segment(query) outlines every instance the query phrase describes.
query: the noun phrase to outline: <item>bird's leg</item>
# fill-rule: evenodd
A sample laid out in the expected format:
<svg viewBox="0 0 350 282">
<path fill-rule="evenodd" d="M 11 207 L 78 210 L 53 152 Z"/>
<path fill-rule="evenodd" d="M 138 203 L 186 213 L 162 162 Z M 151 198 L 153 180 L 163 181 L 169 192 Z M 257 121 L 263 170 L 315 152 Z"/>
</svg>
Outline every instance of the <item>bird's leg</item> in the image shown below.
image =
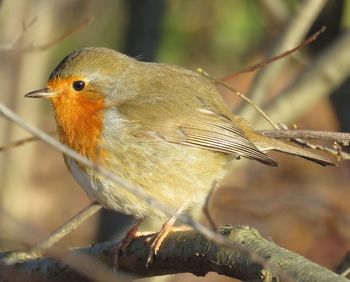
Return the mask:
<svg viewBox="0 0 350 282">
<path fill-rule="evenodd" d="M 125 253 L 128 247 L 133 239 L 139 236 L 139 234 L 138 230 L 144 219 L 139 219 L 128 231 L 124 237 L 114 246 L 112 251 L 114 254 L 114 265 L 117 270 L 119 267 L 119 258 L 122 253 Z"/>
<path fill-rule="evenodd" d="M 158 252 L 164 240 L 168 234 L 172 231 L 184 230 L 184 226 L 176 227 L 173 226 L 175 222 L 178 217 L 188 206 L 190 202 L 191 201 L 185 201 L 176 212 L 169 220 L 164 223 L 160 231 L 157 233 L 150 246 L 150 249 L 146 264 L 146 268 L 147 267 L 153 262 L 154 257 Z"/>
<path fill-rule="evenodd" d="M 209 207 L 213 194 L 216 192 L 219 186 L 217 182 L 218 181 L 214 181 L 208 195 L 207 196 L 205 203 L 203 207 L 203 212 L 209 223 L 213 231 L 215 231 L 217 230 L 217 226 L 210 212 Z"/>
</svg>

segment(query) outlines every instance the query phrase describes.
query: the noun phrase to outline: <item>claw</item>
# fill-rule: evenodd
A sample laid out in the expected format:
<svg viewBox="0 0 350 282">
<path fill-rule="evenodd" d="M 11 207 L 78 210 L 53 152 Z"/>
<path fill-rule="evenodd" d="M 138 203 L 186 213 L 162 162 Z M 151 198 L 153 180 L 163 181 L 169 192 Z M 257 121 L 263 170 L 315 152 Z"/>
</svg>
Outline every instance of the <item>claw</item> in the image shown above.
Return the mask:
<svg viewBox="0 0 350 282">
<path fill-rule="evenodd" d="M 139 220 L 138 220 L 126 234 L 112 249 L 112 253 L 114 254 L 114 267 L 115 269 L 119 269 L 119 259 L 122 254 L 126 252 L 130 244 L 133 239 L 139 236 L 138 233 L 138 229 L 141 224 L 143 221 L 143 219 Z"/>
<path fill-rule="evenodd" d="M 180 208 L 176 211 L 175 215 L 171 217 L 168 221 L 164 223 L 161 229 L 157 234 L 153 240 L 150 246 L 150 249 L 146 264 L 146 268 L 147 267 L 154 262 L 154 258 L 157 254 L 164 240 L 171 231 L 179 230 L 179 229 L 183 231 L 184 227 L 174 227 L 175 222 L 177 218 L 189 205 L 189 201 L 186 201 L 186 202 L 182 204 Z"/>
</svg>

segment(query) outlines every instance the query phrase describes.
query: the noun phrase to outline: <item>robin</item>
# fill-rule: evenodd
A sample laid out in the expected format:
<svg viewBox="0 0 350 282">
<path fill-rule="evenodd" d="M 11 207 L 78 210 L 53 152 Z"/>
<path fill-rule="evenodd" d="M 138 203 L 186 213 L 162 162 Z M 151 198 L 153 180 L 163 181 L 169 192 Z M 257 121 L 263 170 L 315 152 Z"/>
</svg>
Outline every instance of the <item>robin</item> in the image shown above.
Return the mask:
<svg viewBox="0 0 350 282">
<path fill-rule="evenodd" d="M 63 59 L 53 71 L 45 88 L 29 93 L 25 96 L 35 98 L 42 97 L 47 98 L 51 103 L 57 125 L 58 134 L 61 142 L 82 155 L 116 173 L 132 183 L 136 184 L 163 203 L 175 209 L 186 210 L 203 203 L 214 181 L 219 181 L 228 172 L 231 161 L 242 157 L 257 161 L 267 166 L 276 167 L 278 163 L 266 155 L 267 151 L 274 150 L 299 156 L 325 166 L 334 165 L 328 159 L 258 133 L 243 119 L 232 113 L 211 81 L 202 75 L 180 67 L 165 64 L 141 62 L 115 51 L 105 48 L 83 48 L 72 53 Z M 150 216 L 164 217 L 163 213 L 155 209 L 141 199 L 99 175 L 95 170 L 84 166 L 74 160 L 64 156 L 65 163 L 75 179 L 89 196 L 105 207 L 139 218 Z M 150 260 L 159 248 L 162 240 L 170 228 L 169 223 L 155 240 Z"/>
</svg>

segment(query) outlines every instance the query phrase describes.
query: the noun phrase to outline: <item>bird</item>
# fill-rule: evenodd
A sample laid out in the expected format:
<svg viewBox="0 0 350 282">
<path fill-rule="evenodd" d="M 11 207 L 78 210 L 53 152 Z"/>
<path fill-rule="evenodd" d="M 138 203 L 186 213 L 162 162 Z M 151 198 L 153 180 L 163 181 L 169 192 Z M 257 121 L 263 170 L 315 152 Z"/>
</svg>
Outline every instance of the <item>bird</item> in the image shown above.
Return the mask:
<svg viewBox="0 0 350 282">
<path fill-rule="evenodd" d="M 202 205 L 213 183 L 220 180 L 229 172 L 232 162 L 241 158 L 253 160 L 272 167 L 277 167 L 278 163 L 265 153 L 272 150 L 298 156 L 325 166 L 334 165 L 331 161 L 324 157 L 259 133 L 244 119 L 234 114 L 225 102 L 211 80 L 199 73 L 177 66 L 158 63 L 140 61 L 113 50 L 101 47 L 87 47 L 75 51 L 65 57 L 52 72 L 45 87 L 24 95 L 33 98 L 46 98 L 50 101 L 56 122 L 59 139 L 64 144 L 80 154 L 135 184 L 165 205 L 186 212 L 195 206 Z M 164 213 L 101 175 L 94 169 L 87 167 L 64 155 L 65 164 L 75 179 L 90 197 L 105 207 L 141 219 L 149 216 L 154 217 L 165 218 Z M 158 242 L 154 255 L 162 242 Z"/>
</svg>

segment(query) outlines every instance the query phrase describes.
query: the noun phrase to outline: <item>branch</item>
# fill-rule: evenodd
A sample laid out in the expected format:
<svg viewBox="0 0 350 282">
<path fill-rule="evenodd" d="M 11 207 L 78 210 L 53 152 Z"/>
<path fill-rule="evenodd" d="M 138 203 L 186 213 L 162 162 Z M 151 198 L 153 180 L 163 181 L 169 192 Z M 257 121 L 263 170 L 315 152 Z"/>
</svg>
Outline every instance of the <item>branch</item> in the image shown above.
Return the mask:
<svg viewBox="0 0 350 282">
<path fill-rule="evenodd" d="M 345 255 L 341 262 L 337 265 L 336 270 L 339 274 L 350 279 L 350 252 L 348 251 Z"/>
<path fill-rule="evenodd" d="M 255 109 L 260 115 L 276 129 L 280 129 L 280 126 L 276 123 L 258 106 L 249 98 L 241 92 L 234 88 L 229 85 L 223 81 L 221 80 L 217 80 L 213 78 L 206 72 L 201 68 L 197 68 L 197 72 L 208 78 L 210 80 L 215 84 L 219 85 L 229 90 L 229 91 L 242 99 Z"/>
<path fill-rule="evenodd" d="M 283 139 L 288 138 L 294 138 L 313 139 L 324 140 L 337 141 L 341 143 L 349 144 L 350 140 L 350 133 L 338 132 L 315 131 L 311 130 L 260 130 L 259 132 L 269 137 L 275 138 L 279 138 Z"/>
<path fill-rule="evenodd" d="M 252 72 L 256 70 L 283 58 L 288 56 L 302 48 L 310 44 L 316 40 L 319 36 L 319 35 L 325 31 L 326 27 L 322 26 L 320 30 L 313 34 L 297 46 L 293 48 L 275 56 L 267 58 L 260 62 L 256 64 L 247 67 L 231 74 L 227 77 L 226 77 L 222 80 L 226 80 L 235 76 L 245 73 Z"/>
<path fill-rule="evenodd" d="M 238 251 L 218 246 L 193 230 L 171 232 L 166 238 L 154 261 L 148 268 L 145 266 L 149 251 L 149 241 L 155 234 L 138 237 L 132 241 L 126 252 L 119 257 L 120 270 L 135 274 L 141 277 L 146 277 L 189 272 L 199 276 L 205 276 L 209 271 L 246 281 L 281 281 L 279 277 L 267 270 Z M 256 230 L 246 226 L 226 227 L 221 228 L 221 234 L 233 242 L 257 253 L 282 269 L 292 281 L 340 281 L 348 281 L 347 279 L 336 274 L 327 269 L 316 264 L 301 256 L 280 247 L 260 236 Z M 41 279 L 54 279 L 54 281 L 88 281 L 84 277 L 63 263 L 51 258 L 22 261 L 11 267 L 18 272 L 24 271 L 28 273 L 40 274 Z M 113 248 L 117 242 L 105 242 L 92 247 L 75 250 L 69 252 L 79 255 L 83 254 L 91 256 L 97 260 L 113 268 L 114 256 Z M 4 281 L 4 272 L 0 271 L 0 281 Z M 0 264 L 1 271 L 5 266 Z M 8 272 L 11 266 L 6 266 Z M 2 258 L 7 254 L 1 254 Z M 15 282 L 19 280 L 10 280 Z"/>
<path fill-rule="evenodd" d="M 79 225 L 85 221 L 97 212 L 103 207 L 94 201 L 93 203 L 88 206 L 82 210 L 53 232 L 46 238 L 36 244 L 27 251 L 25 252 L 15 252 L 10 255 L 6 256 L 6 263 L 14 263 L 20 260 L 36 258 L 41 256 L 41 255 L 64 237 L 79 227 Z"/>
<path fill-rule="evenodd" d="M 12 149 L 20 146 L 25 145 L 29 143 L 31 143 L 35 141 L 39 141 L 40 139 L 40 138 L 32 136 L 31 137 L 23 138 L 19 140 L 14 141 L 0 146 L 0 153 L 4 151 Z M 47 134 L 51 135 L 55 135 L 58 133 L 51 131 L 49 132 L 47 132 Z"/>
<path fill-rule="evenodd" d="M 282 126 L 286 129 L 278 130 L 261 130 L 260 132 L 265 135 L 269 137 L 275 138 L 288 139 L 293 142 L 301 146 L 308 148 L 325 152 L 337 158 L 338 161 L 350 160 L 350 154 L 346 152 L 342 149 L 341 145 L 345 146 L 349 146 L 350 138 L 350 133 L 336 132 L 315 131 L 307 130 L 290 130 L 284 125 Z M 332 147 L 325 146 L 318 144 L 307 142 L 303 139 L 313 139 L 333 141 Z"/>
</svg>

